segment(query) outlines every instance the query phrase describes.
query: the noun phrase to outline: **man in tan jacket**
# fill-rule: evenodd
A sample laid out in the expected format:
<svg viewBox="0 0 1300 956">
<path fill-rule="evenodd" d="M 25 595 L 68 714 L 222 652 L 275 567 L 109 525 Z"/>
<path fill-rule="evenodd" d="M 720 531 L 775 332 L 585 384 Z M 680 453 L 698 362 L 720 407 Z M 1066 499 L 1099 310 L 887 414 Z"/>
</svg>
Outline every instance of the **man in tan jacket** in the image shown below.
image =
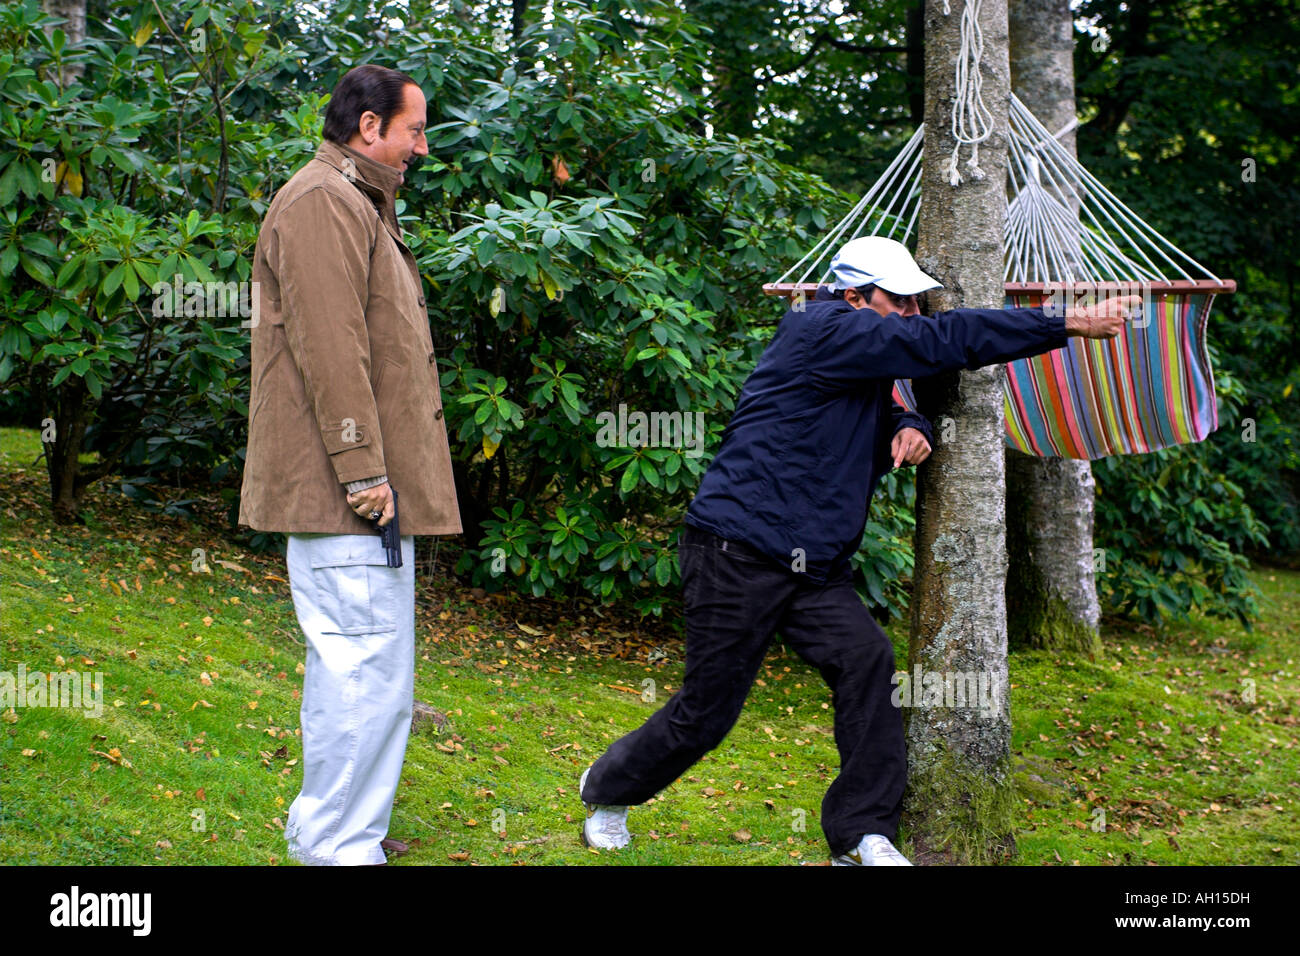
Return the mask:
<svg viewBox="0 0 1300 956">
<path fill-rule="evenodd" d="M 303 783 L 285 828 L 291 856 L 305 863 L 344 865 L 380 864 L 410 725 L 414 660 L 414 534 L 457 534 L 461 531 L 436 363 L 419 271 L 395 218 L 395 194 L 406 173 L 427 154 L 425 97 L 411 78 L 380 66 L 364 65 L 347 72 L 334 91 L 325 116 L 324 139 L 315 156 L 278 191 L 262 224 L 252 272 L 260 294 L 259 320 L 252 330 L 250 424 L 239 521 L 257 530 L 288 533 L 287 562 L 295 609 L 308 644 L 302 707 Z M 402 567 L 389 567 L 376 527 L 392 522 L 397 502 Z"/>
</svg>

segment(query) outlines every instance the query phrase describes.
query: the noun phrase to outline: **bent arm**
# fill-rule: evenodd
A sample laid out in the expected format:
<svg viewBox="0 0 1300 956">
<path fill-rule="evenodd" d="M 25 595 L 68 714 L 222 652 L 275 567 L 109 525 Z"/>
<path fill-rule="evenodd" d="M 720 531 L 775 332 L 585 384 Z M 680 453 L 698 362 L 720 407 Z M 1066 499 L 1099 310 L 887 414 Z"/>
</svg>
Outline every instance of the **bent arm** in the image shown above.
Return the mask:
<svg viewBox="0 0 1300 956">
<path fill-rule="evenodd" d="M 280 213 L 269 262 L 276 271 L 282 297 L 285 332 L 291 354 L 299 370 L 325 447 L 339 482 L 344 485 L 386 474 L 376 401 L 371 387 L 369 335 L 365 315 L 369 294 L 369 225 L 345 202 L 321 187 L 308 191 Z"/>
<path fill-rule="evenodd" d="M 904 428 L 913 428 L 921 432 L 933 447 L 934 441 L 932 426 L 929 420 L 918 412 L 908 410 L 897 402 L 893 400 L 891 411 L 891 436 L 896 434 Z"/>
</svg>

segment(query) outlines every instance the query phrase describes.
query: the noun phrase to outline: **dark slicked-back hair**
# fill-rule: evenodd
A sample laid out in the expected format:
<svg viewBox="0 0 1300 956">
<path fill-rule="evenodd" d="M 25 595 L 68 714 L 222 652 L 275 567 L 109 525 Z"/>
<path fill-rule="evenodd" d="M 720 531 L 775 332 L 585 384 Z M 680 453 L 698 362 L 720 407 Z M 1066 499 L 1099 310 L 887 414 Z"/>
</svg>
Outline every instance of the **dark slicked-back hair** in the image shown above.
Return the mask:
<svg viewBox="0 0 1300 956">
<path fill-rule="evenodd" d="M 847 289 L 840 290 L 834 289 L 824 286 L 820 286 L 817 291 L 814 298 L 818 300 L 844 299 Z M 878 288 L 873 284 L 868 284 L 855 288 L 865 300 L 869 300 L 875 288 Z"/>
<path fill-rule="evenodd" d="M 359 122 L 363 113 L 370 110 L 380 117 L 380 135 L 386 135 L 390 119 L 402 109 L 406 85 L 418 85 L 412 78 L 401 72 L 373 64 L 364 64 L 347 72 L 335 87 L 325 114 L 323 133 L 325 139 L 344 146 L 359 130 Z"/>
</svg>

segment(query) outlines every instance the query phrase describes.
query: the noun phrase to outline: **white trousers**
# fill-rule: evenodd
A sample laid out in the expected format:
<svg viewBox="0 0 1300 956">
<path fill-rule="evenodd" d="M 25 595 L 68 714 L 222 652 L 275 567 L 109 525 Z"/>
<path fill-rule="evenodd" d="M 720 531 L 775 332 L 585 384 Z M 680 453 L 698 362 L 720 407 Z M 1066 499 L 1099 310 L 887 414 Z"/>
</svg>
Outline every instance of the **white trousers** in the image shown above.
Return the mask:
<svg viewBox="0 0 1300 956">
<path fill-rule="evenodd" d="M 290 534 L 287 546 L 287 563 L 294 606 L 307 646 L 301 713 L 303 784 L 289 811 L 285 833 L 290 855 L 299 862 L 316 865 L 362 865 L 386 862 L 380 843 L 387 833 L 394 797 L 399 783 L 412 714 L 414 663 L 414 537 L 401 537 L 403 567 L 388 569 L 378 535 Z"/>
</svg>

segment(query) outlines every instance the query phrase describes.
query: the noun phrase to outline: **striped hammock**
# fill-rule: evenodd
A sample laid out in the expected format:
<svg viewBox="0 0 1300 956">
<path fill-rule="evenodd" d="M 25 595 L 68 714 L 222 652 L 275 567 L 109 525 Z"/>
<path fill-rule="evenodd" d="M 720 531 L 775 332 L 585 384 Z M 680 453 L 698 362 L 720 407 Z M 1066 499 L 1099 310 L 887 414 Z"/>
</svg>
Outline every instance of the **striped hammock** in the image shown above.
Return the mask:
<svg viewBox="0 0 1300 956">
<path fill-rule="evenodd" d="M 1113 340 L 1094 340 L 1074 337 L 1062 349 L 1007 364 L 1004 384 L 1006 443 L 1011 448 L 1034 456 L 1094 459 L 1116 454 L 1148 452 L 1174 445 L 1203 441 L 1218 425 L 1213 373 L 1206 346 L 1206 329 L 1213 293 L 1182 292 L 1150 297 L 1144 326 L 1132 322 Z M 895 400 L 911 411 L 917 407 L 910 380 L 897 380 L 893 392 Z M 1041 292 L 1007 295 L 1007 308 L 1038 306 L 1042 300 Z"/>
</svg>

